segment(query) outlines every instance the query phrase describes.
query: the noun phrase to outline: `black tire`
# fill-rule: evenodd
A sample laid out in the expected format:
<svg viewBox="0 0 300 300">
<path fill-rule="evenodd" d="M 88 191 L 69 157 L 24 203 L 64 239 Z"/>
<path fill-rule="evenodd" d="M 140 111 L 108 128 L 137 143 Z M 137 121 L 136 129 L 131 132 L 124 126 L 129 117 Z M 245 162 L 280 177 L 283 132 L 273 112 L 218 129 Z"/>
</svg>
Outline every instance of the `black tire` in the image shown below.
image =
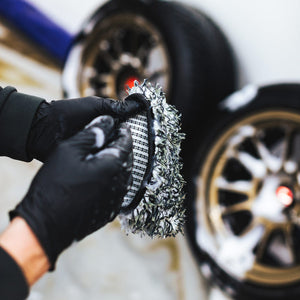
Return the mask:
<svg viewBox="0 0 300 300">
<path fill-rule="evenodd" d="M 281 208 L 279 202 L 274 193 L 271 206 L 279 206 L 278 215 L 274 215 L 271 207 L 263 202 L 267 197 L 260 197 L 268 178 L 278 179 L 278 185 L 289 185 L 285 182 L 292 182 L 298 187 L 299 183 L 294 178 L 299 171 L 300 152 L 298 151 L 298 129 L 300 131 L 300 84 L 283 84 L 258 88 L 248 87 L 224 100 L 211 117 L 211 123 L 207 124 L 206 128 L 198 133 L 198 137 L 202 142 L 197 152 L 197 159 L 189 174 L 187 199 L 188 211 L 186 231 L 189 242 L 200 266 L 207 278 L 220 287 L 235 299 L 300 299 L 300 260 L 299 256 L 300 238 L 298 220 L 295 216 L 295 210 L 298 213 L 300 200 L 294 189 L 294 184 L 288 187 L 294 191 L 293 204 Z M 252 220 L 263 220 L 273 231 L 266 236 L 260 235 L 259 239 L 248 249 L 243 252 L 247 256 L 241 256 L 244 260 L 238 261 L 238 254 L 234 254 L 237 249 L 242 249 L 245 241 L 244 237 L 251 232 L 252 224 L 257 224 Z M 282 242 L 286 248 L 291 247 L 292 259 L 286 251 L 279 255 L 278 244 L 274 243 L 275 235 L 281 235 L 280 229 L 285 227 L 290 221 L 293 227 L 290 232 L 292 242 L 288 244 L 288 239 L 285 234 Z M 258 148 L 254 149 L 258 144 L 253 143 L 258 139 L 264 142 L 273 157 L 283 155 L 282 164 L 276 167 L 275 160 L 266 163 L 263 155 Z M 257 161 L 263 161 L 267 166 L 265 175 L 252 175 L 251 170 L 257 172 L 258 165 L 254 167 L 240 159 L 242 153 L 248 154 Z M 261 178 L 253 195 L 245 197 L 246 193 L 229 183 L 245 182 L 254 183 L 254 176 Z M 267 267 L 259 270 L 254 263 L 241 275 L 238 270 L 251 256 L 255 258 L 257 265 Z M 254 203 L 263 203 L 267 210 L 271 211 L 270 216 L 260 215 L 260 211 L 252 210 Z M 226 239 L 232 236 L 236 244 L 231 253 L 224 255 Z M 233 205 L 254 199 L 248 212 L 251 216 L 248 223 L 245 213 L 247 205 L 233 207 Z M 278 150 L 281 142 L 288 146 L 279 149 L 290 149 L 285 153 Z M 294 161 L 297 169 L 288 169 L 287 164 Z M 228 254 L 230 265 L 223 259 Z M 289 132 L 289 139 L 285 139 L 284 132 Z M 237 198 L 233 195 L 243 196 L 243 200 Z M 236 219 L 243 212 L 243 219 Z M 266 232 L 266 227 L 260 225 L 262 229 Z M 250 132 L 248 137 L 246 133 L 245 128 Z M 210 248 L 210 238 L 213 242 Z M 282 184 L 283 173 L 285 180 Z M 236 262 L 240 264 L 236 269 Z M 222 237 L 223 232 L 226 236 Z"/>
<path fill-rule="evenodd" d="M 184 155 L 187 159 L 193 151 L 195 144 L 200 143 L 196 137 L 196 127 L 205 125 L 208 112 L 214 110 L 217 103 L 234 90 L 236 86 L 236 76 L 235 65 L 232 52 L 226 39 L 218 27 L 206 16 L 202 13 L 181 3 L 160 1 L 113 0 L 108 2 L 97 10 L 84 26 L 82 30 L 78 35 L 70 52 L 65 67 L 63 77 L 63 89 L 67 97 L 82 96 L 77 83 L 82 73 L 81 66 L 84 62 L 84 51 L 88 50 L 95 42 L 98 27 L 103 25 L 105 21 L 114 16 L 129 14 L 139 16 L 160 35 L 168 58 L 168 67 L 170 71 L 169 85 L 164 88 L 170 103 L 174 104 L 183 115 L 183 131 L 187 133 Z M 111 95 L 97 95 L 115 97 L 120 95 L 115 93 Z"/>
</svg>

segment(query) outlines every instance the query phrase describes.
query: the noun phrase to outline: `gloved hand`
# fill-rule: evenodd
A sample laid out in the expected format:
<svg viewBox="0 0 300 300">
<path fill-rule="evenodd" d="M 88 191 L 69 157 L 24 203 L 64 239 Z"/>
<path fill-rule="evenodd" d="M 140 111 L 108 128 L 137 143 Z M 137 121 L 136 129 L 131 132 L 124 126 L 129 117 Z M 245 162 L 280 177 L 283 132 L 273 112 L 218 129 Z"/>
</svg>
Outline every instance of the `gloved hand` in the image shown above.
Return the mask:
<svg viewBox="0 0 300 300">
<path fill-rule="evenodd" d="M 48 257 L 53 270 L 58 255 L 74 241 L 81 239 L 113 220 L 120 211 L 121 203 L 128 187 L 132 166 L 132 141 L 129 129 L 123 125 L 118 130 L 114 130 L 114 120 L 109 116 L 102 116 L 90 126 L 69 139 L 60 143 L 38 172 L 31 184 L 29 191 L 24 198 L 10 214 L 11 219 L 18 215 L 24 218 L 35 234 Z"/>
<path fill-rule="evenodd" d="M 100 115 L 109 115 L 122 121 L 144 109 L 142 101 L 138 101 L 139 96 L 138 94 L 134 94 L 127 97 L 124 101 L 120 101 L 96 97 L 88 97 L 76 99 L 53 101 L 49 103 L 45 102 L 42 102 L 34 118 L 27 143 L 27 153 L 31 158 L 35 158 L 43 162 L 58 144 L 61 141 L 70 137 L 76 133 L 96 117 Z"/>
</svg>

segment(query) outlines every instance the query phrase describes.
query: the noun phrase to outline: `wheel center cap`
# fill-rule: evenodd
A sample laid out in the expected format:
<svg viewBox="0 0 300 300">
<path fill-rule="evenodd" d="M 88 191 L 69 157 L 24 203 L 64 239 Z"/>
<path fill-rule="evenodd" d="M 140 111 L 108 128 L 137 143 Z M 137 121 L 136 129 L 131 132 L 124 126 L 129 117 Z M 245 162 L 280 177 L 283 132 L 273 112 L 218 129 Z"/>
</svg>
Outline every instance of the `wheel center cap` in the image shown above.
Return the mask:
<svg viewBox="0 0 300 300">
<path fill-rule="evenodd" d="M 280 202 L 282 204 L 286 207 L 290 207 L 293 203 L 294 202 L 294 198 L 293 193 L 291 189 L 285 186 L 279 186 L 276 191 L 276 194 L 277 198 Z"/>
<path fill-rule="evenodd" d="M 287 221 L 287 215 L 283 212 L 288 208 L 293 208 L 294 199 L 292 190 L 286 185 L 282 184 L 282 180 L 277 176 L 270 176 L 264 179 L 263 185 L 256 198 L 253 204 L 252 210 L 254 215 L 261 217 L 275 223 L 283 223 Z"/>
<path fill-rule="evenodd" d="M 130 89 L 133 88 L 134 84 L 135 81 L 139 82 L 139 81 L 138 77 L 134 76 L 129 76 L 131 77 L 128 77 L 124 84 L 124 90 L 127 90 L 128 86 Z"/>
</svg>

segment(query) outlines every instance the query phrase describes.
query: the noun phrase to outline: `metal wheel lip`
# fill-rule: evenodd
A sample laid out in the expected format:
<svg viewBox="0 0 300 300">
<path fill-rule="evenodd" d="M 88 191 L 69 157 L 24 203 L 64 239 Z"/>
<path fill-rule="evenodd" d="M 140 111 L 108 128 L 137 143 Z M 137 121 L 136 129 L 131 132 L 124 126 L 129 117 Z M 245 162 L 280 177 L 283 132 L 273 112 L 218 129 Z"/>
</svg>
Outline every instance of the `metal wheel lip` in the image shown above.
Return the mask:
<svg viewBox="0 0 300 300">
<path fill-rule="evenodd" d="M 82 85 L 82 72 L 84 71 L 86 62 L 88 62 L 87 66 L 92 65 L 93 61 L 97 56 L 95 53 L 92 55 L 86 55 L 87 48 L 90 47 L 91 39 L 98 32 L 102 30 L 106 27 L 111 27 L 115 26 L 115 31 L 125 29 L 121 26 L 117 28 L 118 23 L 121 24 L 129 21 L 129 26 L 137 25 L 137 31 L 142 29 L 150 33 L 150 36 L 156 40 L 158 47 L 162 54 L 161 58 L 164 63 L 162 69 L 165 73 L 164 77 L 165 83 L 163 88 L 167 95 L 171 88 L 172 74 L 171 58 L 170 57 L 168 48 L 160 31 L 154 24 L 145 17 L 135 13 L 117 12 L 107 17 L 100 15 L 103 19 L 101 20 L 93 18 L 87 23 L 79 36 L 79 38 L 70 51 L 63 71 L 62 82 L 63 88 L 68 97 L 74 97 L 95 95 L 95 93 L 86 94 L 83 90 Z M 98 95 L 111 98 L 119 98 L 115 92 L 110 95 Z M 144 77 L 142 73 L 140 80 L 148 79 L 149 75 Z M 123 52 L 122 54 L 128 55 L 128 52 Z M 117 80 L 114 77 L 114 85 Z M 101 40 L 98 40 L 97 44 L 99 44 Z M 146 71 L 148 66 L 144 67 Z M 150 73 L 150 75 L 156 75 Z M 110 74 L 113 76 L 116 74 Z"/>
<path fill-rule="evenodd" d="M 289 278 L 284 283 L 278 274 L 274 275 L 274 278 L 269 277 L 268 279 L 257 282 L 257 274 L 254 273 L 260 268 L 255 267 L 255 272 L 240 274 L 238 275 L 230 270 L 227 264 L 219 260 L 217 248 L 222 241 L 221 241 L 215 237 L 216 234 L 215 229 L 211 222 L 207 212 L 208 202 L 207 198 L 205 196 L 206 191 L 205 186 L 211 185 L 208 181 L 210 169 L 214 169 L 213 164 L 213 160 L 217 154 L 216 144 L 221 145 L 225 143 L 234 131 L 234 129 L 225 130 L 223 135 L 219 137 L 215 143 L 210 149 L 214 149 L 205 157 L 205 162 L 198 178 L 197 186 L 196 217 L 197 222 L 195 233 L 196 245 L 200 246 L 201 250 L 209 254 L 224 271 L 234 278 L 244 281 L 245 280 L 251 281 L 252 283 L 265 285 L 284 284 L 289 284 L 300 280 L 300 270 L 299 266 L 288 268 Z M 300 121 L 300 117 L 294 113 L 287 110 L 283 112 L 274 110 L 268 110 L 268 112 L 263 112 L 254 114 L 250 114 L 236 123 L 239 124 L 245 124 L 250 121 L 256 119 L 258 115 L 264 115 L 265 118 L 270 114 L 285 114 L 292 115 L 296 118 L 299 126 Z M 271 274 L 276 274 L 276 269 L 273 268 Z M 272 269 L 265 269 L 265 272 L 268 272 Z"/>
</svg>

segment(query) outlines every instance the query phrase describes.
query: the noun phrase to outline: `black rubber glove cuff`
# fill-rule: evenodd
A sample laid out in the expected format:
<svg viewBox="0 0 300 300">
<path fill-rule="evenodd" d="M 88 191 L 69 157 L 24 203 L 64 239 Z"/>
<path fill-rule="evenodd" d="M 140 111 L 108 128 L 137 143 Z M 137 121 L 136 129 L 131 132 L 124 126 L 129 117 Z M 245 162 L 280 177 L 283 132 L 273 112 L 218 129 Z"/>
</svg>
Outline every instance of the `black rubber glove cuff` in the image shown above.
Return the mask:
<svg viewBox="0 0 300 300">
<path fill-rule="evenodd" d="M 45 100 L 41 98 L 20 93 L 18 93 L 14 87 L 7 87 L 0 91 L 0 155 L 11 157 L 11 158 L 26 161 L 31 161 L 33 157 L 29 156 L 26 148 L 27 140 L 35 114 L 40 104 Z"/>
<path fill-rule="evenodd" d="M 26 280 L 22 271 L 15 261 L 13 259 L 5 250 L 0 247 L 0 288 L 0 298 L 3 299 L 18 300 L 27 298 L 29 293 L 29 289 Z"/>
</svg>

